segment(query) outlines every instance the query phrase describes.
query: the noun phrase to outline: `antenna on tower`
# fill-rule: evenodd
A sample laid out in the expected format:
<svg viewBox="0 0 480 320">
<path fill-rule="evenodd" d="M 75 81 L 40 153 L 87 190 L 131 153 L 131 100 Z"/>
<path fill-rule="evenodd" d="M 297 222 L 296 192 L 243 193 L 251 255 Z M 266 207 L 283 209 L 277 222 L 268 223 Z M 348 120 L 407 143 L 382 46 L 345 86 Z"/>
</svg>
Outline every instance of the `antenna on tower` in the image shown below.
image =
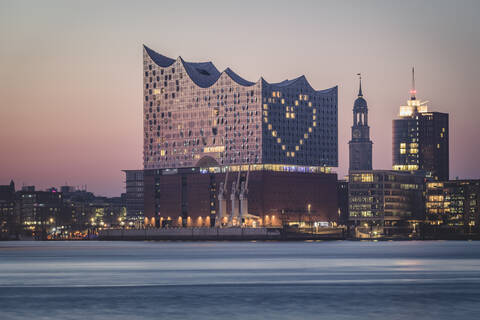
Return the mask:
<svg viewBox="0 0 480 320">
<path fill-rule="evenodd" d="M 410 92 L 411 96 L 411 100 L 416 100 L 416 95 L 415 82 L 415 78 L 414 67 L 412 67 L 412 87 Z"/>
<path fill-rule="evenodd" d="M 357 76 L 359 76 L 359 90 L 358 97 L 363 97 L 361 82 L 362 79 L 361 74 L 362 73 L 357 73 Z"/>
</svg>

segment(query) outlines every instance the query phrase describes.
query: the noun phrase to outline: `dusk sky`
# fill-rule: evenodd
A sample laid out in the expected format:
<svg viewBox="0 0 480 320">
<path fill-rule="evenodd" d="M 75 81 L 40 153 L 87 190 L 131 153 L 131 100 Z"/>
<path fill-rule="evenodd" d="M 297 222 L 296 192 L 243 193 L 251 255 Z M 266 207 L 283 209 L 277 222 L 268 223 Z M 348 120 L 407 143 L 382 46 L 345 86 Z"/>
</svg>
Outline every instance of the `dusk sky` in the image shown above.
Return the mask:
<svg viewBox="0 0 480 320">
<path fill-rule="evenodd" d="M 35 185 L 40 189 L 52 186 L 87 184 L 89 190 L 102 195 L 118 196 L 124 189 L 122 169 L 142 169 L 143 102 L 142 97 L 142 43 L 171 58 L 181 56 L 188 61 L 212 61 L 220 71 L 228 66 L 247 80 L 256 81 L 262 76 L 268 81 L 277 82 L 304 74 L 315 89 L 324 89 L 339 85 L 339 178 L 345 177 L 348 169 L 348 144 L 352 122 L 352 107 L 358 91 L 357 72 L 363 73 L 363 93 L 368 103 L 375 169 L 390 169 L 392 164 L 392 120 L 409 97 L 411 66 L 416 68 L 417 98 L 429 101 L 430 110 L 450 113 L 450 178 L 480 178 L 480 60 L 480 1 L 159 1 L 0 1 L 0 184 L 8 184 L 12 178 L 19 188 L 22 184 Z"/>
</svg>

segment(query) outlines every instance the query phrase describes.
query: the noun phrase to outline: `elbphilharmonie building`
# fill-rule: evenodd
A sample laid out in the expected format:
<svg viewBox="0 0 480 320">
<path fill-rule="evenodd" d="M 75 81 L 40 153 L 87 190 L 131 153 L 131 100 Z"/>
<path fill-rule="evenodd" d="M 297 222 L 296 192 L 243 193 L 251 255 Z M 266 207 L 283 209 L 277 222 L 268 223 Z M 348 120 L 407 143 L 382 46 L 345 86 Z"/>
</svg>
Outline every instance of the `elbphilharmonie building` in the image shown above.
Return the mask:
<svg viewBox="0 0 480 320">
<path fill-rule="evenodd" d="M 175 60 L 164 56 L 144 46 L 143 51 L 144 151 L 144 189 L 145 225 L 159 227 L 277 227 L 287 224 L 302 226 L 337 220 L 336 175 L 330 171 L 338 162 L 337 121 L 337 86 L 322 91 L 313 89 L 304 76 L 272 84 L 261 78 L 255 82 L 247 81 L 228 68 L 221 73 L 211 62 L 188 62 L 179 57 Z"/>
</svg>

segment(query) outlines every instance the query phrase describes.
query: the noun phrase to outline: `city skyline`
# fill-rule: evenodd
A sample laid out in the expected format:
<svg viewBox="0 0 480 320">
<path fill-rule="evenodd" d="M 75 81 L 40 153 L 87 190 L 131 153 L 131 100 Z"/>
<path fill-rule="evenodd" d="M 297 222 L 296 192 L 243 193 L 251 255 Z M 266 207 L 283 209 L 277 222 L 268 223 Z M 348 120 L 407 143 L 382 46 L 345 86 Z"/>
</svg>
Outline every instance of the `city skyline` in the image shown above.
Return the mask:
<svg viewBox="0 0 480 320">
<path fill-rule="evenodd" d="M 364 94 L 368 99 L 374 169 L 391 169 L 392 120 L 398 116 L 398 109 L 409 97 L 411 65 L 415 65 L 418 97 L 429 102 L 433 110 L 449 113 L 451 130 L 450 178 L 479 178 L 476 164 L 480 151 L 470 145 L 480 133 L 475 121 L 480 115 L 475 96 L 480 68 L 474 61 L 480 51 L 478 37 L 479 23 L 473 20 L 478 3 L 464 1 L 458 6 L 444 2 L 435 2 L 435 9 L 431 11 L 431 2 L 420 3 L 368 2 L 359 7 L 347 2 L 339 4 L 304 2 L 294 20 L 298 27 L 293 32 L 283 22 L 293 18 L 283 2 L 259 3 L 251 13 L 248 5 L 212 3 L 213 13 L 193 2 L 177 13 L 174 2 L 162 3 L 162 10 L 170 13 L 155 20 L 155 10 L 145 11 L 145 7 L 156 7 L 153 3 L 141 7 L 119 4 L 113 12 L 106 12 L 110 5 L 93 3 L 67 4 L 51 1 L 42 6 L 35 2 L 1 2 L 0 59 L 1 69 L 5 70 L 0 77 L 0 94 L 2 101 L 0 123 L 0 143 L 2 150 L 0 161 L 0 184 L 7 184 L 13 178 L 18 187 L 25 183 L 43 188 L 65 184 L 85 185 L 98 194 L 119 195 L 124 189 L 122 169 L 142 168 L 142 147 L 143 115 L 141 82 L 142 76 L 142 43 L 168 56 L 181 56 L 189 61 L 215 61 L 220 70 L 229 66 L 246 79 L 255 81 L 261 77 L 274 82 L 304 74 L 315 89 L 339 86 L 338 118 L 339 178 L 347 174 L 352 107 L 358 92 L 356 73 L 362 72 Z M 259 32 L 245 34 L 240 17 L 231 21 L 225 17 L 235 10 L 238 17 L 249 16 L 249 26 Z M 217 19 L 203 24 L 201 13 Z M 462 17 L 461 21 L 445 22 L 453 14 Z M 228 32 L 218 27 L 226 22 L 233 27 Z M 267 21 L 271 27 L 265 30 L 264 25 Z"/>
</svg>

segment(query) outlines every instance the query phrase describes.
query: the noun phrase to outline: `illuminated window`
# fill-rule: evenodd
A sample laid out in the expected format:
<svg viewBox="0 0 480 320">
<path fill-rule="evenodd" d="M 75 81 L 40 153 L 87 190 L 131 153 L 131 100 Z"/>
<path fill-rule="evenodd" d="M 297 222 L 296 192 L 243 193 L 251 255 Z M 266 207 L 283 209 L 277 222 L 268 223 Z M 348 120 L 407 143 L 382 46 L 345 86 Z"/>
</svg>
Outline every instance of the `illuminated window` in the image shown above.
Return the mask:
<svg viewBox="0 0 480 320">
<path fill-rule="evenodd" d="M 305 133 L 304 136 L 305 139 L 308 139 L 308 133 Z"/>
<path fill-rule="evenodd" d="M 299 141 L 300 145 L 303 145 L 303 139 L 302 139 Z"/>
<path fill-rule="evenodd" d="M 312 128 L 310 126 L 308 129 L 309 133 L 313 132 L 312 131 Z"/>
<path fill-rule="evenodd" d="M 282 150 L 285 150 L 286 148 L 286 146 L 284 145 L 282 145 Z"/>
<path fill-rule="evenodd" d="M 284 104 L 285 102 L 285 100 L 283 99 L 281 99 L 281 103 Z"/>
<path fill-rule="evenodd" d="M 264 122 L 267 123 L 268 123 L 268 118 L 266 117 L 264 117 Z"/>
<path fill-rule="evenodd" d="M 316 122 L 314 120 L 313 125 L 313 127 L 316 127 Z"/>
<path fill-rule="evenodd" d="M 361 182 L 373 182 L 373 174 L 361 174 Z"/>
<path fill-rule="evenodd" d="M 270 124 L 268 124 L 268 130 L 271 130 L 272 129 L 272 125 Z"/>
<path fill-rule="evenodd" d="M 314 109 L 313 110 L 313 114 L 316 114 L 316 111 L 318 110 Z"/>
<path fill-rule="evenodd" d="M 265 110 L 268 110 L 268 105 L 266 104 L 264 104 L 263 107 Z"/>
<path fill-rule="evenodd" d="M 281 143 L 281 138 L 277 138 L 277 143 Z"/>
<path fill-rule="evenodd" d="M 295 148 L 296 151 L 299 151 L 299 147 L 298 144 Z"/>
<path fill-rule="evenodd" d="M 277 132 L 275 131 L 276 130 L 272 131 L 272 136 L 275 137 L 277 136 Z"/>
<path fill-rule="evenodd" d="M 298 106 L 299 104 L 298 100 L 295 100 L 295 106 Z"/>
<path fill-rule="evenodd" d="M 309 102 L 308 105 L 310 107 L 312 107 L 312 102 Z"/>
<path fill-rule="evenodd" d="M 293 120 L 295 117 L 295 113 L 291 113 L 290 116 Z"/>
</svg>

